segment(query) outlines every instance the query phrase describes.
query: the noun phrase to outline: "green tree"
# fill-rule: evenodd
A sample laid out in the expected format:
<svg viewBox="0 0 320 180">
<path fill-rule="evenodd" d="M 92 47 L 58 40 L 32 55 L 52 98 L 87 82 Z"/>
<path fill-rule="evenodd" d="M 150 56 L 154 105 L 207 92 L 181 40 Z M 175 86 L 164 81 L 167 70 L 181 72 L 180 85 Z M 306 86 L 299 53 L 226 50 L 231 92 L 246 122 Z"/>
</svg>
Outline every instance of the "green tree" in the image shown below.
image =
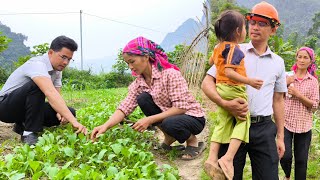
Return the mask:
<svg viewBox="0 0 320 180">
<path fill-rule="evenodd" d="M 293 45 L 289 42 L 285 42 L 282 40 L 284 39 L 277 36 L 272 36 L 269 40 L 268 44 L 269 44 L 271 50 L 276 54 L 283 58 L 285 62 L 285 66 L 287 71 L 289 71 L 295 61 L 295 49 L 293 49 Z"/>
<path fill-rule="evenodd" d="M 182 63 L 180 59 L 181 57 L 181 55 L 183 55 L 185 51 L 188 46 L 187 46 L 180 44 L 175 46 L 175 50 L 171 52 L 168 52 L 166 53 L 168 57 L 168 61 L 173 64 L 177 65 L 179 68 L 181 64 Z"/>
<path fill-rule="evenodd" d="M 288 36 L 288 37 L 287 41 L 291 44 L 292 44 L 293 47 L 298 47 L 299 43 L 299 36 L 298 32 L 294 32 L 292 33 Z"/>
<path fill-rule="evenodd" d="M 320 32 L 319 34 L 320 30 L 320 12 L 319 12 L 317 13 L 316 13 L 312 20 L 313 22 L 313 26 L 309 29 L 308 34 L 308 36 L 317 36 L 315 37 L 320 38 Z"/>
<path fill-rule="evenodd" d="M 318 39 L 314 34 L 313 36 L 309 36 L 306 41 L 304 45 L 305 46 L 315 49 L 317 48 L 317 43 Z"/>
<path fill-rule="evenodd" d="M 11 41 L 11 39 L 10 39 L 5 36 L 0 35 L 0 53 L 7 49 L 9 44 Z M 1 35 L 3 33 L 1 32 L 0 32 Z"/>
<path fill-rule="evenodd" d="M 116 62 L 113 66 L 112 64 L 112 71 L 113 71 L 122 75 L 124 75 L 127 70 L 129 69 L 127 64 L 124 60 L 122 55 L 123 53 L 122 49 L 120 49 L 117 56 Z"/>
<path fill-rule="evenodd" d="M 4 68 L 0 67 L 0 85 L 5 83 L 6 81 L 9 76 L 9 74 Z"/>
<path fill-rule="evenodd" d="M 43 43 L 45 44 L 41 44 L 39 45 L 33 46 L 34 50 L 32 51 L 30 55 L 26 55 L 26 56 L 19 57 L 17 62 L 14 62 L 15 69 L 19 67 L 31 58 L 36 56 L 40 56 L 48 52 L 49 48 L 49 44 L 47 43 Z"/>
<path fill-rule="evenodd" d="M 281 37 L 279 38 L 284 38 L 284 26 L 282 25 L 280 26 L 279 26 L 276 32 L 276 36 Z"/>
<path fill-rule="evenodd" d="M 212 24 L 211 28 L 211 32 L 209 32 L 209 52 L 208 50 L 209 56 L 210 56 L 214 47 L 218 42 L 214 33 L 214 25 L 216 21 L 216 20 L 223 11 L 228 10 L 236 10 L 240 12 L 241 14 L 245 14 L 250 11 L 246 8 L 240 7 L 236 5 L 235 0 L 211 0 L 210 3 L 211 15 L 210 19 Z"/>
<path fill-rule="evenodd" d="M 41 44 L 39 45 L 33 46 L 34 49 L 31 53 L 32 56 L 33 54 L 33 58 L 35 56 L 40 56 L 48 52 L 49 50 L 49 44 L 47 43 L 43 43 L 45 44 Z"/>
<path fill-rule="evenodd" d="M 238 10 L 244 14 L 248 11 L 243 8 L 241 8 L 236 5 L 234 0 L 211 0 L 210 2 L 211 16 L 211 20 L 213 23 L 213 25 L 215 21 L 221 13 L 222 12 L 229 9 L 229 10 L 234 9 Z"/>
<path fill-rule="evenodd" d="M 0 36 L 0 53 L 7 49 L 9 44 L 11 41 L 11 39 L 10 39 L 5 36 Z M 0 84 L 6 83 L 4 82 L 7 80 L 8 76 L 9 73 L 6 70 L 6 69 L 1 66 L 0 69 Z M 1 35 L 3 33 L 1 32 L 0 32 Z"/>
<path fill-rule="evenodd" d="M 103 74 L 101 75 L 104 80 L 106 89 L 107 88 L 112 88 L 127 87 L 134 79 L 134 77 L 129 73 L 127 71 L 129 68 L 122 55 L 123 53 L 122 49 L 119 49 L 119 51 L 117 57 L 116 62 L 112 67 L 112 72 L 106 73 L 108 74 Z"/>
</svg>

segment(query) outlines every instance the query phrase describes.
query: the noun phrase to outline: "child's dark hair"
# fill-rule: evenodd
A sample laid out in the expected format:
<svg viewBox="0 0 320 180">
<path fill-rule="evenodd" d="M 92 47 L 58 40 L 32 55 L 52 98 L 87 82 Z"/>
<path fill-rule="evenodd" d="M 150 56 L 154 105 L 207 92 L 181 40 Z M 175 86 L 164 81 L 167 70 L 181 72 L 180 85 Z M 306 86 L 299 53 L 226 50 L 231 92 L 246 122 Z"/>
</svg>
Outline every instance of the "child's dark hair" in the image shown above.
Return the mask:
<svg viewBox="0 0 320 180">
<path fill-rule="evenodd" d="M 216 36 L 219 41 L 228 41 L 233 42 L 231 41 L 236 41 L 238 37 L 236 35 L 236 31 L 238 27 L 241 33 L 243 29 L 243 25 L 245 22 L 245 20 L 243 15 L 237 11 L 233 10 L 228 10 L 223 12 L 222 12 L 220 16 L 215 23 L 214 27 Z"/>
</svg>

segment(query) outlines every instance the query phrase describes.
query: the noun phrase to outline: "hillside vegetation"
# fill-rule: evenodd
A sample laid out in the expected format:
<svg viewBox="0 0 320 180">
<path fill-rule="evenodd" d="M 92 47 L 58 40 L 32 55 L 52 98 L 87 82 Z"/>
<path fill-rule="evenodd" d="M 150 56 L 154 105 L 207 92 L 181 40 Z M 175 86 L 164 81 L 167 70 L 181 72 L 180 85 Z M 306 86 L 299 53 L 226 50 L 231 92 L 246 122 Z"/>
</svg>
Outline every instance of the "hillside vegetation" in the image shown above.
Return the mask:
<svg viewBox="0 0 320 180">
<path fill-rule="evenodd" d="M 28 37 L 20 33 L 16 33 L 11 31 L 10 27 L 7 26 L 1 23 L 1 20 L 0 22 L 0 32 L 2 32 L 1 36 L 2 35 L 12 40 L 11 41 L 7 49 L 1 53 L 0 54 L 0 66 L 3 67 L 10 67 L 12 63 L 17 61 L 19 57 L 28 55 L 29 53 L 30 55 L 30 48 L 25 45 L 24 46 L 24 41 L 26 41 Z"/>
<path fill-rule="evenodd" d="M 292 0 L 264 0 L 274 5 L 278 11 L 281 23 L 284 29 L 284 37 L 286 38 L 292 33 L 297 32 L 301 37 L 307 35 L 308 31 L 313 25 L 312 19 L 316 13 L 320 12 L 320 0 L 302 0 L 304 1 Z M 236 0 L 236 3 L 240 6 L 246 7 L 246 8 L 250 9 L 257 3 L 261 2 L 261 0 Z"/>
</svg>

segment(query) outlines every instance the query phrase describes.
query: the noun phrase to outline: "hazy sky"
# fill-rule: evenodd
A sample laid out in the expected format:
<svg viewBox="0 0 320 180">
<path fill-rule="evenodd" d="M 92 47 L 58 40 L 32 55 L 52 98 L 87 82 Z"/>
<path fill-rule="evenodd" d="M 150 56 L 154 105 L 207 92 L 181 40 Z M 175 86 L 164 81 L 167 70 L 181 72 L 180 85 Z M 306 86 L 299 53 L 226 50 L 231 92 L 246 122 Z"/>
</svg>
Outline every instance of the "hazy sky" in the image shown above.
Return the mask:
<svg viewBox="0 0 320 180">
<path fill-rule="evenodd" d="M 20 33 L 28 36 L 28 41 L 24 43 L 30 47 L 47 42 L 50 43 L 55 36 L 64 35 L 69 36 L 77 41 L 79 45 L 79 50 L 74 54 L 74 58 L 80 62 L 80 10 L 83 10 L 82 20 L 83 48 L 83 53 L 84 61 L 89 61 L 93 59 L 100 59 L 104 57 L 114 57 L 123 46 L 130 40 L 141 35 L 160 43 L 167 33 L 175 31 L 177 27 L 190 17 L 196 19 L 202 17 L 203 0 L 49 0 L 6 0 L 1 3 L 0 10 L 0 21 L 4 24 L 10 27 L 13 32 Z M 131 24 L 151 29 L 152 30 L 126 25 Z M 4 15 L 13 13 L 23 13 L 25 14 Z M 127 23 L 128 24 L 117 23 L 111 20 Z M 56 13 L 54 14 L 42 14 L 44 13 Z"/>
</svg>

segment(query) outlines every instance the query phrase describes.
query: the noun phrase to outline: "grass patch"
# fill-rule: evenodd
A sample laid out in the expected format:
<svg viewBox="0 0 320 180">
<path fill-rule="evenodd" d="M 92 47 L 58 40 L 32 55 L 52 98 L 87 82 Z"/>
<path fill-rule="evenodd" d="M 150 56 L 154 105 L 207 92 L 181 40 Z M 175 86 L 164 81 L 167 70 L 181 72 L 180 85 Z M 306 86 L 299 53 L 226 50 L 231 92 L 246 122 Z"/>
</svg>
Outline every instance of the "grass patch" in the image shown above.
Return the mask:
<svg viewBox="0 0 320 180">
<path fill-rule="evenodd" d="M 69 91 L 63 90 L 62 93 L 63 97 L 66 102 L 68 106 L 75 107 L 73 108 L 78 109 L 86 107 L 89 105 L 103 101 L 106 97 L 113 96 L 122 97 L 126 95 L 127 93 L 127 88 L 119 88 L 115 89 L 110 89 L 90 90 L 84 90 L 72 91 L 74 90 Z M 119 101 L 118 104 L 120 103 Z"/>
</svg>

